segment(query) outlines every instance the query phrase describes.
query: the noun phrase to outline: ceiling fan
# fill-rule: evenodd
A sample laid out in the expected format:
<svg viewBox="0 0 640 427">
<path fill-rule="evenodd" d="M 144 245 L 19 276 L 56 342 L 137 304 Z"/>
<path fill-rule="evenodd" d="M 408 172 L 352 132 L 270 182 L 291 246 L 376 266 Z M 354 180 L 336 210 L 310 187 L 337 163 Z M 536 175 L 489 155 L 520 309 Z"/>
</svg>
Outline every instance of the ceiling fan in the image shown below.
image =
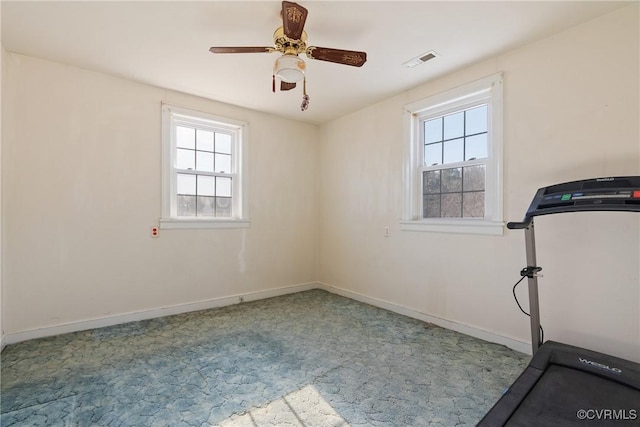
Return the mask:
<svg viewBox="0 0 640 427">
<path fill-rule="evenodd" d="M 273 36 L 275 46 L 210 47 L 209 51 L 215 54 L 240 53 L 266 53 L 279 52 L 283 55 L 275 61 L 272 83 L 272 91 L 276 90 L 276 78 L 280 79 L 280 91 L 286 91 L 295 88 L 297 82 L 303 81 L 303 100 L 301 106 L 302 111 L 306 110 L 309 104 L 309 97 L 306 92 L 305 63 L 298 55 L 304 52 L 308 58 L 352 66 L 361 67 L 366 61 L 366 52 L 311 46 L 306 46 L 307 36 L 304 27 L 308 13 L 307 9 L 294 2 L 282 1 L 282 14 L 283 25 L 277 28 Z"/>
</svg>

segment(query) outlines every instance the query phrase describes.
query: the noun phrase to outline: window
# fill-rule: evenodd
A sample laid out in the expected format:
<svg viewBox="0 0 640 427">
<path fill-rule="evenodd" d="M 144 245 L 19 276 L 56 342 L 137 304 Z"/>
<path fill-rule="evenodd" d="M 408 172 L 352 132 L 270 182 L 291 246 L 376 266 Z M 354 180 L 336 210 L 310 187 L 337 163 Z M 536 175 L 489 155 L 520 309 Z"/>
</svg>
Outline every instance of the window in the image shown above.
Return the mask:
<svg viewBox="0 0 640 427">
<path fill-rule="evenodd" d="M 405 165 L 404 211 L 401 226 L 403 230 L 433 231 L 501 235 L 503 231 L 502 208 L 502 75 L 498 74 L 416 102 L 405 107 L 406 146 L 404 159 Z"/>
<path fill-rule="evenodd" d="M 424 160 L 420 168 L 423 185 L 423 218 L 467 217 L 484 218 L 485 175 L 487 156 L 487 103 L 443 116 L 421 120 L 421 129 L 423 133 L 420 138 L 423 143 L 423 154 Z"/>
<path fill-rule="evenodd" d="M 246 207 L 246 190 L 243 177 L 243 170 L 246 145 L 247 124 L 238 121 L 214 116 L 208 114 L 167 105 L 163 105 L 163 210 L 160 224 L 161 228 L 215 228 L 244 227 L 248 226 Z"/>
</svg>

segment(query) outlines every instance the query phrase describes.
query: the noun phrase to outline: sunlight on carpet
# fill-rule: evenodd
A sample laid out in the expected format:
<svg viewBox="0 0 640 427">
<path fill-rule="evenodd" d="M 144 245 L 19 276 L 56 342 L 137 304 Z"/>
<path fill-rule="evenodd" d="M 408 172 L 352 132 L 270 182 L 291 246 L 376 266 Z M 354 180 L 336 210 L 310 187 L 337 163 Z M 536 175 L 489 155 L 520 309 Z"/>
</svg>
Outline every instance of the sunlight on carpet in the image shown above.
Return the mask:
<svg viewBox="0 0 640 427">
<path fill-rule="evenodd" d="M 308 385 L 302 388 L 269 403 L 263 407 L 253 409 L 243 414 L 235 415 L 215 426 L 217 427 L 239 427 L 273 425 L 284 426 L 350 427 L 347 422 L 321 395 L 313 385 Z"/>
</svg>

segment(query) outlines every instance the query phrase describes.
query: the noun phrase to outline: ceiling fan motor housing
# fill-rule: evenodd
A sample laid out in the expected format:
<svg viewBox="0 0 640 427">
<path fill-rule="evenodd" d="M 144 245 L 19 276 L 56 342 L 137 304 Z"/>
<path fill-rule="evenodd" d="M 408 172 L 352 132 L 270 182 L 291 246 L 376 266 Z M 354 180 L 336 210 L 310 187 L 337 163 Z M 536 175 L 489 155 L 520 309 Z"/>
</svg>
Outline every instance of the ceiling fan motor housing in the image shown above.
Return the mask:
<svg viewBox="0 0 640 427">
<path fill-rule="evenodd" d="M 281 52 L 285 54 L 297 54 L 305 52 L 307 48 L 306 44 L 307 36 L 306 32 L 303 31 L 300 39 L 292 39 L 286 36 L 284 32 L 284 29 L 281 25 L 274 33 L 273 37 L 274 39 L 275 50 Z"/>
</svg>

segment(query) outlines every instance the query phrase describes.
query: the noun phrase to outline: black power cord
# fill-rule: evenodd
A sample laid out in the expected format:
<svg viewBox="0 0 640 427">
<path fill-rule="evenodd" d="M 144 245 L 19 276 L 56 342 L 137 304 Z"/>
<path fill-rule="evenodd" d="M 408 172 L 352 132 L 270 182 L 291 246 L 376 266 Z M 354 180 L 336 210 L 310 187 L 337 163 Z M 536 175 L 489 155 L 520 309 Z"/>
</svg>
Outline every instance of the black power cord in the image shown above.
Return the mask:
<svg viewBox="0 0 640 427">
<path fill-rule="evenodd" d="M 515 301 L 519 308 L 526 316 L 530 317 L 530 314 L 525 311 L 522 307 L 518 300 L 516 293 L 516 289 L 519 284 L 526 278 L 533 278 L 535 274 L 536 274 L 543 269 L 540 267 L 533 267 L 529 266 L 524 268 L 520 271 L 521 279 L 516 282 L 513 287 L 512 291 Z M 542 325 L 540 325 L 540 342 L 544 342 L 544 331 Z"/>
</svg>

